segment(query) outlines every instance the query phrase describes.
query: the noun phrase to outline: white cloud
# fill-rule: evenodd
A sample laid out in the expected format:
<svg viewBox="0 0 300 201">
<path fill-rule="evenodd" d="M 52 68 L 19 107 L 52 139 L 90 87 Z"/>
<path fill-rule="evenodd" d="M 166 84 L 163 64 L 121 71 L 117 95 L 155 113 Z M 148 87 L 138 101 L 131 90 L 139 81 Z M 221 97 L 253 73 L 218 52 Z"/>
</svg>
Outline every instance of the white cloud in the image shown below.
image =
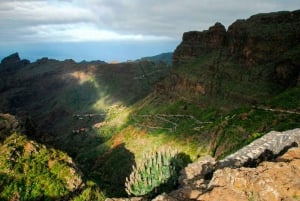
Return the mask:
<svg viewBox="0 0 300 201">
<path fill-rule="evenodd" d="M 30 41 L 34 39 L 38 41 L 42 41 L 46 40 L 49 42 L 55 42 L 59 40 L 62 41 L 74 42 L 89 41 L 120 41 L 129 40 L 138 41 L 161 40 L 172 40 L 172 38 L 160 36 L 156 36 L 136 34 L 122 34 L 111 31 L 105 30 L 101 30 L 92 24 L 80 23 L 79 24 L 47 25 L 41 25 L 32 27 L 32 31 L 37 30 L 35 34 L 26 36 L 26 40 Z"/>
<path fill-rule="evenodd" d="M 24 25 L 45 24 L 70 23 L 71 22 L 80 22 L 91 21 L 96 17 L 93 13 L 86 9 L 78 7 L 77 5 L 74 5 L 69 2 L 55 1 L 34 1 L 2 1 L 0 4 L 0 9 L 1 23 L 9 23 L 20 26 Z"/>
<path fill-rule="evenodd" d="M 69 0 L 1 0 L 0 5 L 0 44 L 12 42 L 21 43 L 21 42 L 60 41 L 98 41 L 121 40 L 162 40 L 179 39 L 184 31 L 206 29 L 217 21 L 219 21 L 227 26 L 238 18 L 246 18 L 253 14 L 264 12 L 269 12 L 283 10 L 293 10 L 299 8 L 300 4 L 299 0 L 270 0 L 266 1 L 256 0 L 192 0 L 166 0 L 162 1 L 156 0 Z"/>
<path fill-rule="evenodd" d="M 253 0 L 250 1 L 246 0 L 166 0 L 162 1 L 156 0 L 98 0 L 87 0 L 82 5 L 90 8 L 93 12 L 97 12 L 99 17 L 98 20 L 100 24 L 109 24 L 111 29 L 116 31 L 137 32 L 142 34 L 149 33 L 153 35 L 167 35 L 173 37 L 180 37 L 184 31 L 193 30 L 201 30 L 206 29 L 218 21 L 228 26 L 234 21 L 239 18 L 247 18 L 254 14 L 262 12 L 269 12 L 283 10 L 293 10 L 300 7 L 300 3 L 299 0 L 287 0 L 283 1 L 277 0 L 267 0 L 269 1 Z M 105 13 L 102 15 L 102 10 Z"/>
</svg>

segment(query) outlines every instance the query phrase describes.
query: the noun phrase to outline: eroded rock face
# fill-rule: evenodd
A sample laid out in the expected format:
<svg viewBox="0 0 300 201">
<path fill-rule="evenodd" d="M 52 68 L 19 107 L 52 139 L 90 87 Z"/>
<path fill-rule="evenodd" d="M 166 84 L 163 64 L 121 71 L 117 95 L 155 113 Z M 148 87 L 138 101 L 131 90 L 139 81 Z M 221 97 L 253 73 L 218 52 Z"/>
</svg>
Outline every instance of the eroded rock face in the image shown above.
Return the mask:
<svg viewBox="0 0 300 201">
<path fill-rule="evenodd" d="M 14 132 L 24 131 L 23 130 L 23 128 L 19 122 L 15 117 L 15 116 L 8 114 L 4 114 L 0 113 L 0 140 L 2 140 Z"/>
<path fill-rule="evenodd" d="M 4 58 L 1 62 L 0 67 L 0 71 L 12 71 L 18 68 L 25 66 L 30 63 L 30 61 L 25 59 L 23 60 L 21 60 L 18 53 L 14 53 Z"/>
<path fill-rule="evenodd" d="M 18 53 L 13 53 L 15 54 L 12 54 L 4 58 L 1 62 L 1 64 L 6 66 L 9 65 L 15 64 L 21 61 L 19 56 Z"/>
<path fill-rule="evenodd" d="M 282 12 L 266 14 L 258 14 L 253 16 L 246 20 L 238 20 L 229 26 L 227 34 L 228 36 L 228 47 L 231 53 L 237 56 L 240 61 L 246 63 L 247 65 L 260 64 L 272 61 L 283 54 L 288 50 L 300 42 L 300 28 L 299 30 L 300 13 L 298 10 L 293 12 Z"/>
<path fill-rule="evenodd" d="M 264 162 L 256 168 L 244 168 L 244 167 L 236 169 L 227 168 L 221 169 L 216 171 L 209 185 L 210 192 L 205 193 L 199 196 L 198 200 L 208 201 L 221 200 L 234 200 L 238 201 L 247 200 L 266 200 L 271 201 L 292 200 L 300 196 L 300 148 L 299 147 L 288 150 L 288 152 L 273 162 Z"/>
<path fill-rule="evenodd" d="M 198 57 L 209 51 L 216 49 L 225 48 L 240 61 L 248 65 L 259 64 L 275 59 L 290 48 L 295 47 L 295 44 L 299 44 L 300 40 L 300 10 L 292 12 L 283 12 L 264 14 L 259 14 L 252 16 L 246 20 L 238 20 L 229 26 L 227 33 L 223 24 L 218 23 L 206 30 L 201 32 L 197 31 L 192 31 L 184 33 L 182 42 L 176 49 L 174 53 L 174 63 L 178 63 L 188 57 Z"/>
<path fill-rule="evenodd" d="M 290 12 L 280 12 L 264 14 L 259 14 L 252 16 L 248 19 L 244 20 L 238 20 L 229 26 L 227 32 L 224 26 L 218 23 L 206 30 L 201 32 L 197 31 L 184 32 L 181 44 L 176 49 L 173 56 L 173 63 L 176 67 L 183 63 L 189 62 L 193 59 L 197 59 L 213 57 L 212 68 L 218 68 L 220 61 L 221 63 L 232 62 L 232 65 L 239 65 L 241 68 L 249 70 L 254 76 L 249 79 L 262 80 L 266 79 L 280 85 L 285 88 L 299 84 L 300 60 L 299 54 L 300 32 L 300 10 Z"/>
<path fill-rule="evenodd" d="M 162 95 L 167 94 L 171 96 L 176 96 L 176 94 L 185 93 L 190 93 L 194 95 L 204 95 L 209 92 L 208 91 L 207 86 L 206 88 L 205 84 L 200 81 L 194 80 L 190 80 L 180 75 L 173 73 L 173 74 L 163 81 L 156 84 L 154 88 L 155 93 L 158 94 Z M 171 93 L 173 92 L 174 94 Z"/>
<path fill-rule="evenodd" d="M 199 57 L 200 56 L 209 51 L 220 48 L 223 44 L 225 40 L 226 36 L 226 30 L 224 26 L 220 23 L 216 23 L 215 25 L 209 28 L 209 30 L 206 30 L 202 32 L 197 31 L 193 31 L 187 32 L 183 34 L 182 42 L 176 49 L 174 53 L 173 60 L 174 58 L 174 63 L 180 63 L 181 60 Z"/>
<path fill-rule="evenodd" d="M 271 201 L 292 200 L 300 197 L 300 147 L 292 147 L 300 144 L 300 128 L 283 132 L 271 132 L 235 153 L 222 160 L 217 162 L 212 158 L 208 156 L 200 159 L 196 162 L 192 163 L 182 170 L 179 180 L 181 187 L 168 194 L 161 195 L 154 199 L 156 201 L 184 201 L 189 200 L 210 201 L 229 200 L 227 201 L 262 200 Z M 265 161 L 252 168 L 246 167 L 242 167 L 250 160 L 260 159 L 261 153 L 268 151 L 274 153 L 273 158 L 267 158 L 273 161 Z M 282 155 L 278 156 L 288 149 L 286 147 L 291 148 Z M 235 164 L 239 160 L 239 165 Z"/>
</svg>

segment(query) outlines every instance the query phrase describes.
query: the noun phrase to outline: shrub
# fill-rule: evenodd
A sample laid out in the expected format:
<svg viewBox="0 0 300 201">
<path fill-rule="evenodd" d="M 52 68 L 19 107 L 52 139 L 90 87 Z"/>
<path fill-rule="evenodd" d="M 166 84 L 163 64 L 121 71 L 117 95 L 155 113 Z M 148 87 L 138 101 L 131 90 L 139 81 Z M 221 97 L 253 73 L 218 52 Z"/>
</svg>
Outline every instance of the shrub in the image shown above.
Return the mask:
<svg viewBox="0 0 300 201">
<path fill-rule="evenodd" d="M 176 164 L 178 164 L 176 161 L 177 151 L 169 149 L 163 149 L 163 150 L 149 154 L 144 156 L 144 160 L 137 167 L 133 166 L 133 170 L 129 177 L 126 178 L 125 187 L 126 192 L 130 195 L 140 196 L 147 195 L 153 195 L 165 190 L 170 190 L 176 183 L 178 177 Z"/>
</svg>

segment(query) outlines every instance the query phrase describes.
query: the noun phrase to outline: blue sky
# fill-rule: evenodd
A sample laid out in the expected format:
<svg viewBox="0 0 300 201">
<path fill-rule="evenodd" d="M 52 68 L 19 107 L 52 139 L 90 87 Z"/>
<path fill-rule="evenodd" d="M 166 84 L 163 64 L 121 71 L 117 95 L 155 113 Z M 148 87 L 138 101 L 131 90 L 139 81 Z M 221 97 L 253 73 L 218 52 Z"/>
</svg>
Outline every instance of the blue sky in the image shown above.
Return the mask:
<svg viewBox="0 0 300 201">
<path fill-rule="evenodd" d="M 21 57 L 29 59 L 33 61 L 42 57 L 47 57 L 62 60 L 71 58 L 77 61 L 86 60 L 125 61 L 129 59 L 136 59 L 141 57 L 154 55 L 164 52 L 173 51 L 180 42 L 183 32 L 191 30 L 206 30 L 216 22 L 220 22 L 227 27 L 237 19 L 245 19 L 257 13 L 273 12 L 283 10 L 295 10 L 300 8 L 300 0 L 294 0 L 194 0 L 78 0 L 0 0 L 0 59 L 14 52 L 19 52 Z"/>
</svg>

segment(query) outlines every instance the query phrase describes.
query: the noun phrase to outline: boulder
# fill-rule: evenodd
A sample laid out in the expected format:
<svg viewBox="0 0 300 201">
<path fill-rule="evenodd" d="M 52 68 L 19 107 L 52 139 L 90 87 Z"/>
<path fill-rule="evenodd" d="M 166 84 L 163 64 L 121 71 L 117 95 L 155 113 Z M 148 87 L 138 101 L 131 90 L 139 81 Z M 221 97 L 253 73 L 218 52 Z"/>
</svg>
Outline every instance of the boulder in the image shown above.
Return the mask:
<svg viewBox="0 0 300 201">
<path fill-rule="evenodd" d="M 273 162 L 264 162 L 256 168 L 246 168 L 242 167 L 237 169 L 227 168 L 221 169 L 216 171 L 209 185 L 210 191 L 199 196 L 198 200 L 206 201 L 223 200 L 234 200 L 238 201 L 251 200 L 266 200 L 270 201 L 293 200 L 300 197 L 300 149 L 298 146 L 297 148 L 293 148 Z"/>
</svg>

